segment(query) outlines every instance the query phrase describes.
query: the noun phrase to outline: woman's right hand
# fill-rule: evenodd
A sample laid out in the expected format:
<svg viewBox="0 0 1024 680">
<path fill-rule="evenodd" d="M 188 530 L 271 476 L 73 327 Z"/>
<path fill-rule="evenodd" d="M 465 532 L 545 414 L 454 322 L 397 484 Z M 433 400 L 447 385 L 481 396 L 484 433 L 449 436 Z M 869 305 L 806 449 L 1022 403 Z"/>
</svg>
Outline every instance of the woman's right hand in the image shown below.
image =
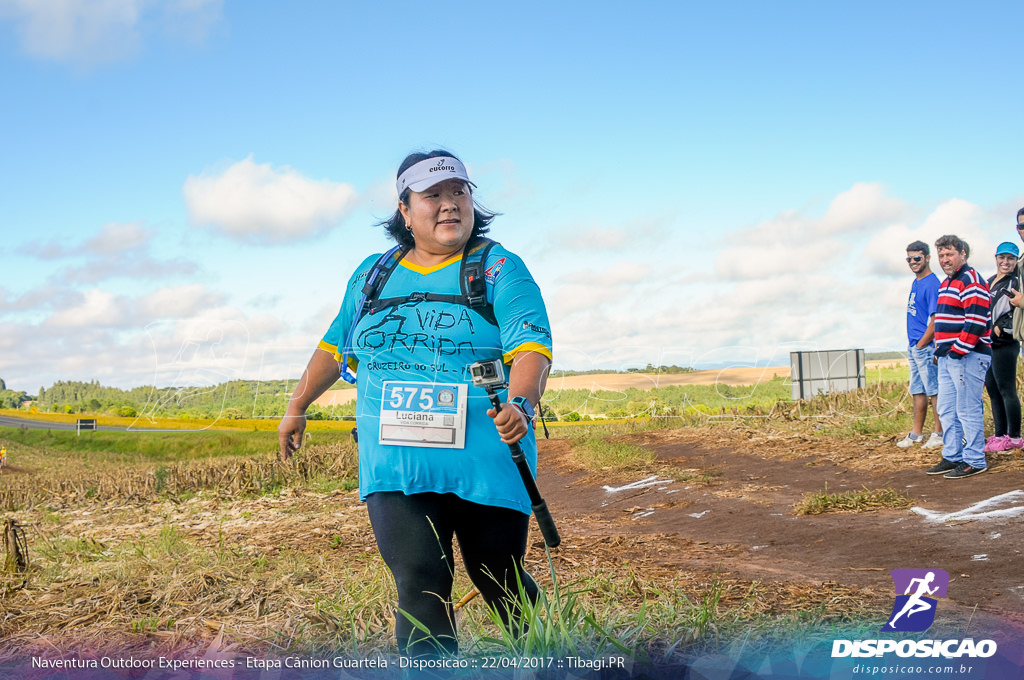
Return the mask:
<svg viewBox="0 0 1024 680">
<path fill-rule="evenodd" d="M 278 430 L 281 460 L 286 461 L 301 447 L 306 423 L 305 413 L 294 413 L 288 412 L 282 419 L 279 425 Z"/>
<path fill-rule="evenodd" d="M 1024 293 L 1016 289 L 1010 288 L 1008 295 L 1010 301 L 1013 306 L 1017 307 L 1024 307 Z"/>
</svg>

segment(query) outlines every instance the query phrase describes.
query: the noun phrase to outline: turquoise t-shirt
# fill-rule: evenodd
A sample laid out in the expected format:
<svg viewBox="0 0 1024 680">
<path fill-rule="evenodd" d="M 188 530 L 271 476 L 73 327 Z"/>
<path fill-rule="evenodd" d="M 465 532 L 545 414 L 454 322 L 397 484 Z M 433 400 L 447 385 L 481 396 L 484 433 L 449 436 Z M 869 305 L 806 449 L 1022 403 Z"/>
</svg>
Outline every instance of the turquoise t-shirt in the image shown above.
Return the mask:
<svg viewBox="0 0 1024 680">
<path fill-rule="evenodd" d="M 473 310 L 459 304 L 418 300 L 362 316 L 347 349 L 344 345 L 361 298 L 366 277 L 381 255 L 366 258 L 350 279 L 340 311 L 319 345 L 340 361 L 345 348 L 357 364 L 357 426 L 359 430 L 359 482 L 361 498 L 384 491 L 453 493 L 471 502 L 514 509 L 530 514 L 530 501 L 507 446 L 501 440 L 487 411 L 491 404 L 484 389 L 472 387 L 469 365 L 477 361 L 502 358 L 506 377 L 515 354 L 532 350 L 551 358 L 552 343 L 546 311 L 540 291 L 522 260 L 496 243 L 485 262 L 487 299 L 493 306 L 497 327 Z M 461 254 L 429 269 L 401 260 L 379 293 L 379 299 L 402 297 L 415 292 L 460 295 Z M 457 401 L 465 395 L 463 442 L 447 440 L 449 430 L 436 429 L 441 435 L 436 447 L 390 443 L 402 428 L 393 424 L 397 418 L 417 419 L 419 407 L 430 406 L 443 411 L 445 420 L 456 420 Z M 536 473 L 536 442 L 532 429 L 520 443 L 532 470 Z"/>
</svg>

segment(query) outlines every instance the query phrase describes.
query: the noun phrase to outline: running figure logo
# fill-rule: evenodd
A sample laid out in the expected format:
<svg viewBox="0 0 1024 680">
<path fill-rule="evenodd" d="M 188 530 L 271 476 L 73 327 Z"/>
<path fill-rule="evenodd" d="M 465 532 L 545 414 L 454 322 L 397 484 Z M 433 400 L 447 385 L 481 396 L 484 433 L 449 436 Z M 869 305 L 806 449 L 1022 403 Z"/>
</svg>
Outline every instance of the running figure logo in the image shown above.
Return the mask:
<svg viewBox="0 0 1024 680">
<path fill-rule="evenodd" d="M 890 572 L 897 592 L 903 594 L 896 596 L 891 616 L 881 631 L 921 632 L 932 625 L 936 614 L 937 600 L 929 596 L 945 597 L 949 581 L 949 574 L 941 569 L 895 569 Z"/>
</svg>

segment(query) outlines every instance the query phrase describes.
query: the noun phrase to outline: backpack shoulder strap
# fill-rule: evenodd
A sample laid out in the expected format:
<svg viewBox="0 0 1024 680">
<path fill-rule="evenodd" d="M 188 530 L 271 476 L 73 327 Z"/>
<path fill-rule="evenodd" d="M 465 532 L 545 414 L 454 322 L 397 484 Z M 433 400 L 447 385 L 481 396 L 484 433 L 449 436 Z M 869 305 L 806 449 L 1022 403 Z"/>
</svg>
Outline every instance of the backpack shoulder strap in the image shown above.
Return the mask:
<svg viewBox="0 0 1024 680">
<path fill-rule="evenodd" d="M 356 327 L 361 317 L 365 315 L 379 295 L 385 283 L 407 251 L 406 247 L 400 244 L 395 246 L 381 256 L 369 271 L 361 291 L 362 297 L 359 304 L 343 345 L 340 375 L 347 383 L 355 384 L 355 375 L 349 364 L 351 346 Z"/>
<path fill-rule="evenodd" d="M 486 291 L 486 258 L 496 241 L 484 238 L 476 238 L 466 247 L 460 265 L 460 295 L 439 294 L 428 292 L 416 292 L 395 297 L 383 298 L 378 297 L 391 270 L 376 277 L 371 281 L 369 276 L 365 287 L 363 313 L 374 314 L 381 310 L 402 305 L 411 302 L 431 301 L 462 305 L 473 309 L 492 325 L 497 325 L 492 306 L 487 300 Z M 395 264 L 385 263 L 393 269 Z"/>
<path fill-rule="evenodd" d="M 493 312 L 493 306 L 487 302 L 486 291 L 486 261 L 491 249 L 498 243 L 490 239 L 480 237 L 474 240 L 472 247 L 468 247 L 463 259 L 461 269 L 461 289 L 466 305 L 479 313 L 491 324 L 498 325 Z"/>
<path fill-rule="evenodd" d="M 383 255 L 372 267 L 362 288 L 363 295 L 358 316 L 363 316 L 378 298 L 385 284 L 409 249 L 405 246 L 397 245 Z"/>
</svg>

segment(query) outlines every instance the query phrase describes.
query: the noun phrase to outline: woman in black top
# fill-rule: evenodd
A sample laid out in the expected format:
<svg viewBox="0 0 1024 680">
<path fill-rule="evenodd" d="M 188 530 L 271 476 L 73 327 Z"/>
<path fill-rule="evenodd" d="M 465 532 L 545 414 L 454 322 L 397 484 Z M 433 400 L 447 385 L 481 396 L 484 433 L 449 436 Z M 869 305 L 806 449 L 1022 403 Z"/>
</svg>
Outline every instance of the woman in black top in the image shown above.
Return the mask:
<svg viewBox="0 0 1024 680">
<path fill-rule="evenodd" d="M 1018 247 L 1012 242 L 1004 242 L 998 246 L 995 257 L 997 272 L 988 282 L 991 294 L 992 342 L 992 361 L 986 376 L 986 389 L 990 397 L 995 433 L 986 441 L 985 452 L 1000 452 L 1024 447 L 1024 441 L 1021 437 L 1021 406 L 1016 387 L 1017 359 L 1020 353 L 1020 344 L 1012 335 L 1013 306 L 1010 301 L 1010 291 L 1020 290 L 1020 283 L 1015 275 L 1015 270 L 1019 253 Z"/>
</svg>

